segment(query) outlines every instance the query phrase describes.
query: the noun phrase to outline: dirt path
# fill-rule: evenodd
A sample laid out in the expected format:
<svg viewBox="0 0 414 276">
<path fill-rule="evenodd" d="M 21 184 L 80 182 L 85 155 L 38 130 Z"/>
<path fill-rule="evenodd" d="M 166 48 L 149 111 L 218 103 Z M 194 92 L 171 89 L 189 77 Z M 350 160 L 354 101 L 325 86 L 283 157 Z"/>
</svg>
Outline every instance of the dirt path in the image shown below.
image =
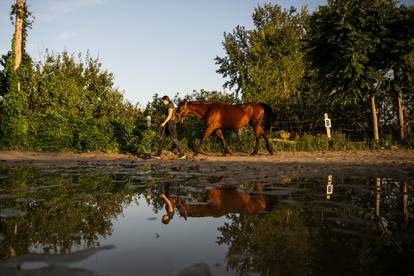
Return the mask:
<svg viewBox="0 0 414 276">
<path fill-rule="evenodd" d="M 225 157 L 211 154 L 192 157 L 186 160 L 176 160 L 174 154 L 166 154 L 162 160 L 140 158 L 132 155 L 109 153 L 85 153 L 81 154 L 71 153 L 18 152 L 10 151 L 0 151 L 0 166 L 16 166 L 55 167 L 90 166 L 106 166 L 115 170 L 121 166 L 143 166 L 150 165 L 156 168 L 174 168 L 179 167 L 197 170 L 215 175 L 225 174 L 229 176 L 241 178 L 248 175 L 254 177 L 314 176 L 331 174 L 336 175 L 361 175 L 385 177 L 395 177 L 414 180 L 414 150 L 378 150 L 372 151 L 360 150 L 358 151 L 326 151 L 304 152 L 278 152 L 273 156 L 264 155 L 250 156 L 244 153 L 234 153 L 230 156 Z"/>
</svg>

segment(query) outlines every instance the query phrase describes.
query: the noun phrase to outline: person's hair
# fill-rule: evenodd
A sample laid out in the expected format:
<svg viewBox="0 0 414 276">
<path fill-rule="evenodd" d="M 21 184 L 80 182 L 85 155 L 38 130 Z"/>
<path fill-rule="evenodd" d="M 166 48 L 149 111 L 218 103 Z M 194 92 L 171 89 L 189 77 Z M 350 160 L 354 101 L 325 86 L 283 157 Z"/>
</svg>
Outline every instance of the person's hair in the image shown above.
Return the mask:
<svg viewBox="0 0 414 276">
<path fill-rule="evenodd" d="M 166 95 L 162 97 L 162 100 L 166 100 L 170 101 L 170 100 L 169 96 Z"/>
<path fill-rule="evenodd" d="M 162 220 L 161 220 L 163 224 L 168 224 L 169 223 L 171 218 L 170 217 L 168 214 L 164 214 L 162 217 Z"/>
</svg>

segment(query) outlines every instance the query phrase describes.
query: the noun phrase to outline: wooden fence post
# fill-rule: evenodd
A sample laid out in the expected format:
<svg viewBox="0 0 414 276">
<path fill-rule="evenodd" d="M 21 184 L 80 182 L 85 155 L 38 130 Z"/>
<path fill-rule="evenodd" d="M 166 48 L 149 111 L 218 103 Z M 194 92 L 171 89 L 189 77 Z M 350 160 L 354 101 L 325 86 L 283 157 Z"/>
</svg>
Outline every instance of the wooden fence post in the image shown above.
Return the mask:
<svg viewBox="0 0 414 276">
<path fill-rule="evenodd" d="M 375 99 L 375 94 L 373 93 L 371 93 L 371 101 L 372 119 L 373 129 L 374 139 L 375 143 L 378 143 L 379 141 L 378 121 L 378 117 L 376 108 Z"/>
<path fill-rule="evenodd" d="M 401 92 L 402 91 L 399 91 L 397 97 L 398 116 L 399 130 L 400 140 L 403 141 L 405 140 L 405 128 L 404 117 L 403 100 L 403 96 Z"/>
<path fill-rule="evenodd" d="M 328 114 L 326 113 L 324 113 L 324 118 L 326 130 L 328 139 L 331 140 L 331 129 L 330 131 L 331 125 L 331 121 L 328 117 Z"/>
<path fill-rule="evenodd" d="M 329 146 L 330 150 L 332 147 L 332 143 L 331 130 L 332 124 L 331 126 L 331 121 L 328 117 L 328 114 L 326 113 L 324 113 L 324 119 L 325 125 L 327 136 L 329 140 Z"/>
</svg>

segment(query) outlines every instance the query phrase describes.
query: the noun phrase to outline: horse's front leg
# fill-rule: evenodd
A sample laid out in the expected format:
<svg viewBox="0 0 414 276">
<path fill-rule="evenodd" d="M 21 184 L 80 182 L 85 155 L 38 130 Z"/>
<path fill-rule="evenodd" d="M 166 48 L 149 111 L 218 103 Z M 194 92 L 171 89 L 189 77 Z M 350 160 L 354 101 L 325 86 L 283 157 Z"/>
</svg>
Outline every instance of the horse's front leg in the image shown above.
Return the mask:
<svg viewBox="0 0 414 276">
<path fill-rule="evenodd" d="M 196 148 L 194 152 L 194 156 L 197 156 L 199 154 L 203 141 L 207 139 L 215 129 L 214 127 L 207 127 L 207 128 L 204 132 L 202 139 L 201 139 L 199 144 Z"/>
<path fill-rule="evenodd" d="M 230 152 L 225 141 L 223 134 L 221 130 L 222 129 L 217 129 L 215 132 L 217 136 L 221 139 L 223 148 L 223 154 L 224 156 L 228 154 L 230 154 Z"/>
</svg>

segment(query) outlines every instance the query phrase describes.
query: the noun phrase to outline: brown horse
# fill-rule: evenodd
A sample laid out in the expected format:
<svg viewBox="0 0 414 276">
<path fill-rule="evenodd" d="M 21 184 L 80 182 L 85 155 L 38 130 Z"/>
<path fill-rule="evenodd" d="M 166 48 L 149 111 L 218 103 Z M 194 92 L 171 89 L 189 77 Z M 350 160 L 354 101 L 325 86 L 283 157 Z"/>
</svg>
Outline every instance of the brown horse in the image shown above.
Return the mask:
<svg viewBox="0 0 414 276">
<path fill-rule="evenodd" d="M 202 118 L 206 126 L 203 136 L 198 146 L 195 151 L 197 155 L 203 141 L 207 139 L 212 132 L 215 132 L 222 142 L 224 155 L 230 152 L 225 142 L 222 132 L 223 129 L 239 129 L 244 127 L 248 124 L 253 128 L 256 139 L 256 144 L 252 155 L 258 154 L 260 138 L 264 138 L 267 149 L 272 156 L 273 152 L 266 133 L 270 130 L 271 124 L 271 120 L 273 117 L 273 112 L 270 106 L 262 103 L 251 103 L 232 105 L 221 102 L 204 102 L 200 101 L 196 102 L 190 102 L 184 101 L 179 104 L 176 112 L 178 120 L 180 120 L 189 115 L 193 115 Z M 263 129 L 261 124 L 263 119 L 265 119 L 265 128 Z"/>
</svg>

